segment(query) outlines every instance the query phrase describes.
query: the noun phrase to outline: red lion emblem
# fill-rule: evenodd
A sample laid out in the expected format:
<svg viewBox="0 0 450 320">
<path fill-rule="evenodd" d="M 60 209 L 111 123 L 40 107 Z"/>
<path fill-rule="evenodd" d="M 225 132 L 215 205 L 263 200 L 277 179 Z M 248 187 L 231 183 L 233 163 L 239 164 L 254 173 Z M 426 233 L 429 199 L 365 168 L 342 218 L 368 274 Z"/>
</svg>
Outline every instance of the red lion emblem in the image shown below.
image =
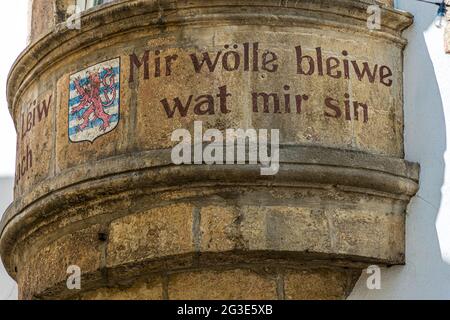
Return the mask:
<svg viewBox="0 0 450 320">
<path fill-rule="evenodd" d="M 99 130 L 105 131 L 110 125 L 111 116 L 105 112 L 105 108 L 113 105 L 116 98 L 116 81 L 114 72 L 112 68 L 105 68 L 103 77 L 99 72 L 89 72 L 87 84 L 81 86 L 81 80 L 79 76 L 74 82 L 77 92 L 81 98 L 81 102 L 71 110 L 72 115 L 85 109 L 85 111 L 78 117 L 83 119 L 83 123 L 77 127 L 77 131 L 83 131 L 89 124 L 90 119 L 93 114 L 95 120 L 100 118 L 103 122 Z M 112 93 L 112 97 L 110 99 L 110 93 Z"/>
</svg>

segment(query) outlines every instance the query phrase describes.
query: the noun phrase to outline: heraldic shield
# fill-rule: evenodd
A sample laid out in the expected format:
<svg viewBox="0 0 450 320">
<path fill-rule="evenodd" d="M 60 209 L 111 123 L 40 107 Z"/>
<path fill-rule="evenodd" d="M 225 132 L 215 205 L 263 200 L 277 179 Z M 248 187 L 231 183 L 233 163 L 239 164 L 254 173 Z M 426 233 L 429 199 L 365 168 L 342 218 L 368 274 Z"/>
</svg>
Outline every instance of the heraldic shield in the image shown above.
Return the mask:
<svg viewBox="0 0 450 320">
<path fill-rule="evenodd" d="M 120 119 L 120 58 L 110 60 L 100 63 L 80 71 L 70 76 L 70 94 L 68 107 L 69 127 L 68 125 L 69 137 L 70 142 L 79 142 L 88 141 L 92 143 L 98 138 L 110 132 L 116 128 Z"/>
</svg>

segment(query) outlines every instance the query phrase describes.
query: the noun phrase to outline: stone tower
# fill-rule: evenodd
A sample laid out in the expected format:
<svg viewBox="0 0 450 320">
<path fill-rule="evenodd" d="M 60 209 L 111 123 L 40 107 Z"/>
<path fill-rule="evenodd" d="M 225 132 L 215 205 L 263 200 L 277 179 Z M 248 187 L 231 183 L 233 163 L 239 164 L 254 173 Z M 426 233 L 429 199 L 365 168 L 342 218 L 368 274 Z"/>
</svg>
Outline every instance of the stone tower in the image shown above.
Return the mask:
<svg viewBox="0 0 450 320">
<path fill-rule="evenodd" d="M 407 204 L 418 189 L 418 166 L 404 160 L 403 139 L 403 50 L 406 44 L 401 32 L 412 23 L 412 15 L 394 10 L 391 1 L 357 0 L 192 0 L 121 0 L 104 3 L 74 15 L 76 0 L 31 0 L 30 44 L 11 69 L 8 85 L 8 103 L 18 134 L 15 200 L 0 223 L 0 253 L 9 273 L 18 281 L 21 299 L 345 299 L 364 269 L 373 264 L 381 266 L 405 264 L 405 221 Z M 195 121 L 202 121 L 204 129 L 280 129 L 280 167 L 277 175 L 261 175 L 260 164 L 174 164 L 171 157 L 173 131 L 181 128 L 193 131 Z M 81 271 L 81 289 L 68 290 L 67 278 Z"/>
</svg>

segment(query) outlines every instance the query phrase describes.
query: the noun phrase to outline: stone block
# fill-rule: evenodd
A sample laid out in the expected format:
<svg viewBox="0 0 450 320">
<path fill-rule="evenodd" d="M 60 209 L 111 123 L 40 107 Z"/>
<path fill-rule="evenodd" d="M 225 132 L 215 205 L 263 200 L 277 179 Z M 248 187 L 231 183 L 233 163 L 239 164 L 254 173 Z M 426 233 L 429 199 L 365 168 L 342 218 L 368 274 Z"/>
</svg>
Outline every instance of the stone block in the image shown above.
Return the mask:
<svg viewBox="0 0 450 320">
<path fill-rule="evenodd" d="M 277 288 L 275 280 L 269 277 L 258 274 L 252 271 L 240 269 L 235 270 L 221 271 L 209 271 L 189 272 L 171 275 L 169 281 L 168 295 L 170 300 L 272 300 L 277 299 Z"/>
<path fill-rule="evenodd" d="M 185 204 L 174 204 L 174 205 L 152 209 L 145 212 L 132 215 L 113 221 L 110 228 L 109 240 L 107 248 L 108 256 L 107 264 L 110 267 L 131 262 L 136 262 L 190 253 L 194 251 L 194 242 L 192 233 L 193 227 L 193 206 Z"/>
</svg>

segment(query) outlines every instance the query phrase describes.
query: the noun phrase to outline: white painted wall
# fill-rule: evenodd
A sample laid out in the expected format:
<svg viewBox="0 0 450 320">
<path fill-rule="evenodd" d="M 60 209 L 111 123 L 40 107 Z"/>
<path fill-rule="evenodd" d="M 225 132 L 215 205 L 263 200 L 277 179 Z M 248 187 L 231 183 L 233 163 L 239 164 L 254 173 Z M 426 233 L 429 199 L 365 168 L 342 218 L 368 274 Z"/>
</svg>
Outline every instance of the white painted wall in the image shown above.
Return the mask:
<svg viewBox="0 0 450 320">
<path fill-rule="evenodd" d="M 17 300 L 17 287 L 15 282 L 9 277 L 0 260 L 0 300 Z M 0 177 L 0 217 L 13 200 L 13 177 Z"/>
<path fill-rule="evenodd" d="M 420 190 L 409 207 L 407 219 L 407 243 L 406 252 L 407 264 L 382 270 L 381 290 L 368 290 L 366 284 L 367 275 L 361 278 L 349 299 L 450 299 L 450 169 L 446 165 L 450 155 L 447 151 L 447 142 L 450 132 L 445 126 L 450 119 L 450 55 L 444 53 L 443 30 L 437 28 L 432 24 L 438 7 L 413 0 L 397 0 L 396 5 L 399 9 L 411 12 L 415 17 L 415 24 L 404 34 L 409 41 L 405 54 L 405 137 L 406 159 L 421 164 Z"/>
</svg>

